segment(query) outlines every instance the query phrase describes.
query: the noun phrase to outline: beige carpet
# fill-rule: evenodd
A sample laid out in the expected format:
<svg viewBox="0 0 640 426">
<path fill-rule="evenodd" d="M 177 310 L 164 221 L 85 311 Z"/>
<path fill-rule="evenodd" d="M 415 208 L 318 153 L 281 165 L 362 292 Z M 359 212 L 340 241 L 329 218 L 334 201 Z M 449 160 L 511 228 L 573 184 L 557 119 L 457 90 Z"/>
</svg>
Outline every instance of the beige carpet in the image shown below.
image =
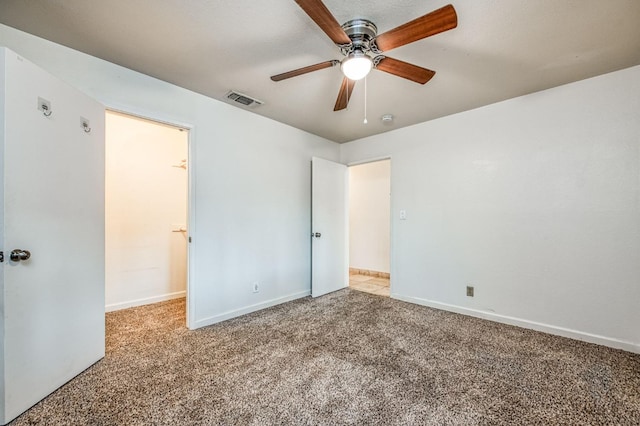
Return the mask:
<svg viewBox="0 0 640 426">
<path fill-rule="evenodd" d="M 640 356 L 620 351 L 405 303 L 384 297 L 346 289 L 317 299 L 303 299 L 192 332 L 184 327 L 184 299 L 107 314 L 107 357 L 18 418 L 12 425 L 270 425 L 274 424 L 335 425 L 343 424 L 366 425 L 530 425 L 569 424 L 578 425 L 640 425 Z"/>
</svg>

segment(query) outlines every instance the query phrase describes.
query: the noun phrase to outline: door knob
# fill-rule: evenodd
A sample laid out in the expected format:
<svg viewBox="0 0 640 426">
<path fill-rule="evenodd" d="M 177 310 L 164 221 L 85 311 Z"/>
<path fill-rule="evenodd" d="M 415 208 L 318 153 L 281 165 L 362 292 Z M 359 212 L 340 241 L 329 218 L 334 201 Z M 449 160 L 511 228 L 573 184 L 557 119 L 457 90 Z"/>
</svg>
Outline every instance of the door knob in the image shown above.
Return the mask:
<svg viewBox="0 0 640 426">
<path fill-rule="evenodd" d="M 16 249 L 15 249 L 11 251 L 10 256 L 10 260 L 14 262 L 23 261 L 27 260 L 30 258 L 31 254 L 28 250 Z"/>
</svg>

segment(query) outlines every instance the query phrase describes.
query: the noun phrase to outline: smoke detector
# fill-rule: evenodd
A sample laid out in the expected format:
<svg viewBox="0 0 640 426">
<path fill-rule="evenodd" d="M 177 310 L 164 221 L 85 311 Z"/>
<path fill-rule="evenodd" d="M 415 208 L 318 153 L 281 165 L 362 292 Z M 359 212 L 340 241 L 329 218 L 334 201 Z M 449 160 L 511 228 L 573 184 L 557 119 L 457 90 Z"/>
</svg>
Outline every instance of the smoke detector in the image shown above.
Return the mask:
<svg viewBox="0 0 640 426">
<path fill-rule="evenodd" d="M 230 90 L 225 96 L 226 98 L 231 100 L 244 106 L 255 107 L 264 104 L 264 102 L 255 98 L 251 97 L 247 95 L 234 90 Z"/>
</svg>

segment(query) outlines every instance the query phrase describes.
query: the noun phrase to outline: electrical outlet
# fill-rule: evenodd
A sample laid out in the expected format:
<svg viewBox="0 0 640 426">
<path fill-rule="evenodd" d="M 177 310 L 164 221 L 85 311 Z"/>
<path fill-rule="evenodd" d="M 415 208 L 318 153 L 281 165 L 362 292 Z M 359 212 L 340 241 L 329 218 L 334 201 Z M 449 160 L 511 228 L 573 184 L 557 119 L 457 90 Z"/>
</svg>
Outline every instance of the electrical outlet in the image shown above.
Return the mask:
<svg viewBox="0 0 640 426">
<path fill-rule="evenodd" d="M 472 286 L 467 286 L 466 289 L 466 295 L 470 297 L 474 297 L 474 287 Z"/>
<path fill-rule="evenodd" d="M 252 287 L 253 293 L 255 293 L 259 292 L 259 281 L 258 283 L 257 281 L 252 283 Z"/>
</svg>

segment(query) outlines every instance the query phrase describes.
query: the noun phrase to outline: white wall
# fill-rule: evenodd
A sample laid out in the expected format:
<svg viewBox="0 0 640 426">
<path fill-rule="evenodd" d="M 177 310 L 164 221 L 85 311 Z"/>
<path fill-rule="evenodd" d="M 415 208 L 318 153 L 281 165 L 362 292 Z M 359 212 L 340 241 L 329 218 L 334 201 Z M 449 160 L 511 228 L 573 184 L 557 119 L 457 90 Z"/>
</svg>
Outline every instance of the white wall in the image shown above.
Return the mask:
<svg viewBox="0 0 640 426">
<path fill-rule="evenodd" d="M 187 235 L 183 232 L 172 232 L 187 226 L 187 196 L 188 182 L 186 169 L 174 167 L 188 158 L 188 132 L 169 126 L 113 112 L 106 112 L 106 166 L 105 197 L 106 237 L 105 246 L 106 290 L 105 295 L 107 311 L 126 308 L 185 296 L 187 272 Z"/>
<path fill-rule="evenodd" d="M 349 267 L 353 268 L 390 273 L 390 160 L 384 160 L 349 167 Z"/>
<path fill-rule="evenodd" d="M 310 157 L 315 156 L 338 160 L 340 146 L 324 139 L 229 105 L 5 26 L 0 24 L 0 45 L 7 46 L 61 79 L 111 107 L 148 117 L 191 127 L 191 178 L 195 183 L 193 203 L 190 285 L 190 327 L 199 327 L 277 303 L 309 294 L 310 288 Z M 260 292 L 252 294 L 252 281 L 260 281 Z"/>
<path fill-rule="evenodd" d="M 392 156 L 392 271 L 393 297 L 614 346 L 640 352 L 640 180 L 640 67 L 635 67 L 342 145 L 341 156 L 343 163 L 385 156 Z M 466 285 L 475 285 L 475 298 L 465 297 Z M 407 209 L 407 220 L 398 220 L 398 210 Z"/>
</svg>

